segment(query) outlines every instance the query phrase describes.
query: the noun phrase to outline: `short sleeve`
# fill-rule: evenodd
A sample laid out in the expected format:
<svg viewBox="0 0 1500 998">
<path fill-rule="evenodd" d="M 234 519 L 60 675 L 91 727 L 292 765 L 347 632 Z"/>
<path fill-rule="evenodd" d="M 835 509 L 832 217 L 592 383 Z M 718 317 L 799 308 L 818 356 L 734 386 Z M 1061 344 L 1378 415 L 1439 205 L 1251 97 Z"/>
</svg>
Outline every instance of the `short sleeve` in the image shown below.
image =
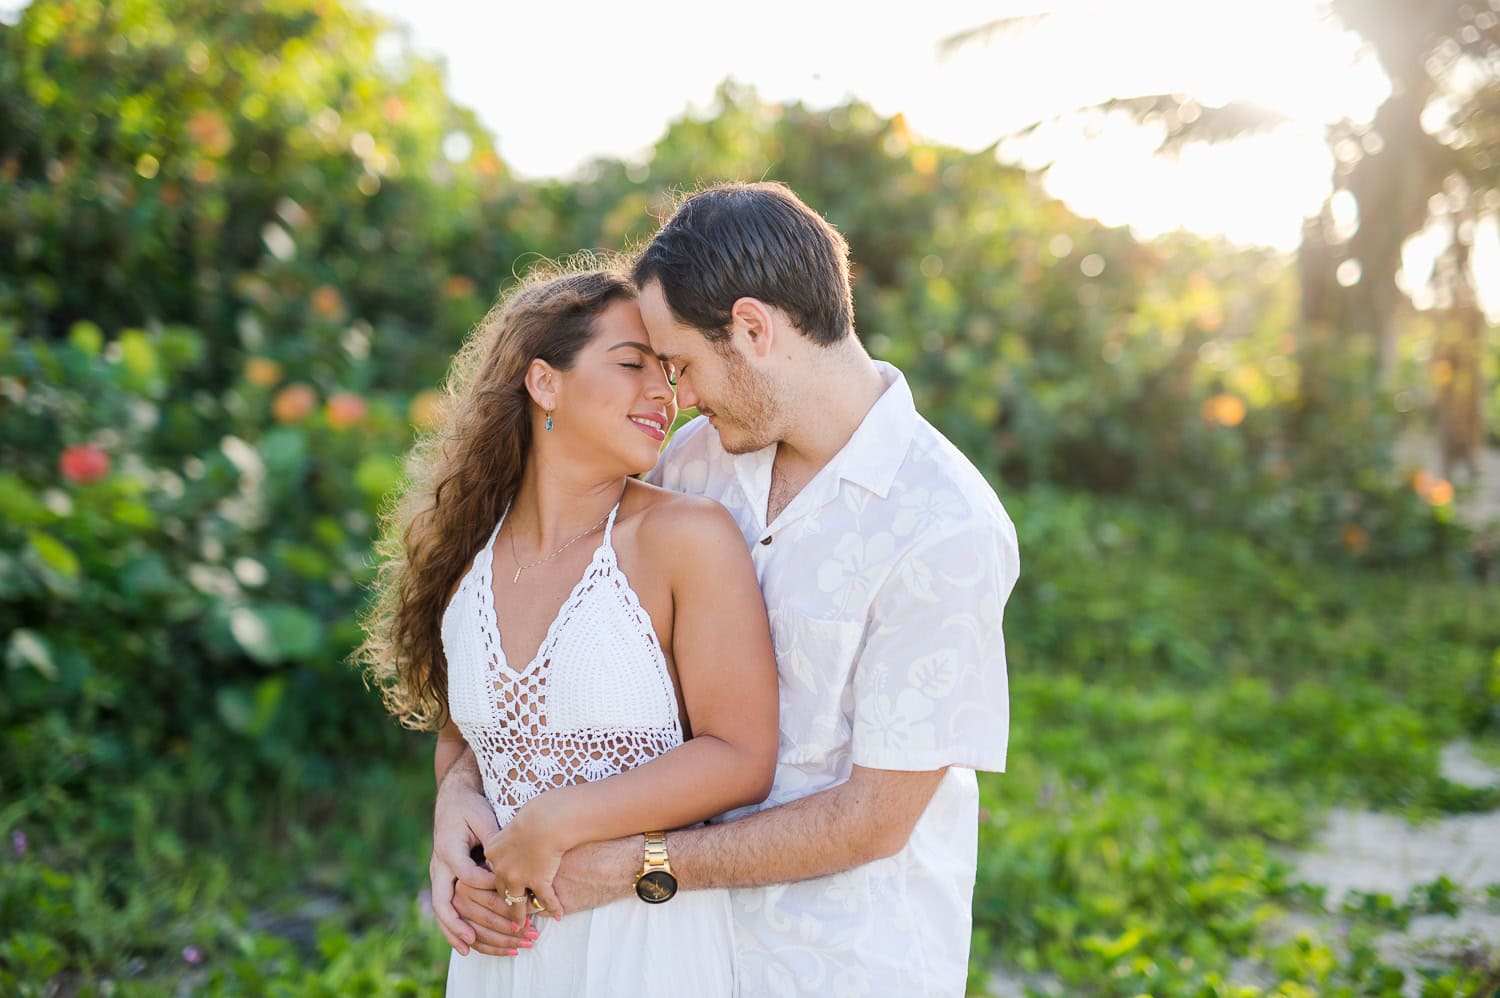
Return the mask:
<svg viewBox="0 0 1500 998">
<path fill-rule="evenodd" d="M 1003 623 L 1004 605 L 1019 576 L 1019 556 L 1013 527 L 1002 511 L 981 523 L 921 541 L 901 556 L 871 604 L 865 642 L 854 668 L 852 762 L 863 767 L 916 771 L 952 766 L 998 772 L 1005 770 L 1009 721 L 1008 686 Z"/>
</svg>

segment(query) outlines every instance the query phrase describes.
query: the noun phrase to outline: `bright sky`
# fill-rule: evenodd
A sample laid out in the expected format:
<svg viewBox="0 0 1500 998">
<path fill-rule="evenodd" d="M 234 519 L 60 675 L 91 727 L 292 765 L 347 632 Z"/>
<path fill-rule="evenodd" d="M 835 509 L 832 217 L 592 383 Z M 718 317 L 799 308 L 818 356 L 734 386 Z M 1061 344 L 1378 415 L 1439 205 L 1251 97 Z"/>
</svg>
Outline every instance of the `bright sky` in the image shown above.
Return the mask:
<svg viewBox="0 0 1500 998">
<path fill-rule="evenodd" d="M 444 60 L 453 97 L 474 109 L 495 135 L 500 153 L 520 174 L 566 176 L 594 156 L 641 157 L 675 116 L 709 107 L 714 90 L 727 76 L 754 86 L 764 99 L 827 107 L 858 97 L 886 115 L 902 112 L 914 131 L 946 144 L 976 150 L 1030 123 L 1115 96 L 1175 91 L 1212 105 L 1236 98 L 1257 101 L 1291 116 L 1293 122 L 1270 134 L 1223 145 L 1189 147 L 1174 158 L 1154 154 L 1159 135 L 1123 119 L 1071 118 L 1004 146 L 1003 154 L 1032 168 L 1047 167 L 1046 187 L 1078 212 L 1147 237 L 1180 228 L 1291 251 L 1299 240 L 1302 217 L 1316 211 L 1329 191 L 1332 165 L 1324 125 L 1343 116 L 1367 121 L 1388 91 L 1387 81 L 1358 39 L 1329 20 L 1318 0 L 932 0 L 877 9 L 866 0 L 758 0 L 753 6 L 665 0 L 506 3 L 465 0 L 352 0 L 406 25 L 417 51 Z M 995 18 L 1051 12 L 1032 27 L 941 57 L 937 44 L 948 35 Z M 1500 321 L 1500 236 L 1491 218 L 1482 228 L 1474 252 L 1482 300 L 1493 318 Z M 1430 233 L 1407 244 L 1406 282 L 1419 306 L 1443 235 Z M 0 0 L 0 16 L 11 20 L 24 2 Z"/>
<path fill-rule="evenodd" d="M 1052 163 L 1047 187 L 1078 211 L 1109 224 L 1131 224 L 1143 237 L 1180 227 L 1291 250 L 1297 244 L 1302 216 L 1316 209 L 1329 189 L 1331 162 L 1322 125 L 1342 115 L 1367 119 L 1387 92 L 1384 77 L 1353 36 L 1324 21 L 1314 0 L 1261 0 L 1254 4 L 1224 0 L 1032 0 L 935 0 L 890 6 L 883 14 L 867 3 L 766 0 L 732 7 L 674 0 L 604 3 L 476 4 L 462 0 L 365 0 L 368 6 L 410 26 L 417 50 L 446 59 L 454 97 L 474 108 L 496 135 L 501 155 L 524 175 L 565 175 L 595 155 L 632 156 L 658 139 L 668 121 L 691 107 L 704 108 L 725 76 L 754 85 L 763 98 L 826 107 L 856 96 L 886 115 L 903 112 L 913 130 L 945 143 L 975 150 L 1038 119 L 1113 96 L 1180 91 L 1206 102 L 1252 98 L 1293 116 L 1295 123 L 1271 135 L 1227 146 L 1190 148 L 1176 162 L 1152 154 L 1158 137 L 1125 121 L 1050 127 L 1008 150 L 1030 167 Z M 1044 10 L 1056 13 L 1027 31 L 981 43 L 943 60 L 937 51 L 940 38 L 994 18 Z"/>
</svg>

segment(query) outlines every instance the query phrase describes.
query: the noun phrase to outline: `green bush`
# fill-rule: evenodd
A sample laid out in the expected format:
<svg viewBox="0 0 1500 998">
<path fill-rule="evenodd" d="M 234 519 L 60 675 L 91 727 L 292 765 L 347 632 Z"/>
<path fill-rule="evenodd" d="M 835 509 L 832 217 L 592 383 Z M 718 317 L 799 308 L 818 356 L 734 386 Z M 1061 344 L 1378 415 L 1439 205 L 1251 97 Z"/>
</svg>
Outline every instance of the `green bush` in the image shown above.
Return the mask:
<svg viewBox="0 0 1500 998">
<path fill-rule="evenodd" d="M 6 633 L 6 696 L 0 703 L 7 791 L 23 793 L 120 777 L 143 759 L 192 751 L 221 751 L 227 780 L 300 772 L 319 783 L 332 758 L 391 743 L 356 678 L 342 660 L 358 639 L 353 615 L 369 573 L 368 548 L 378 501 L 400 475 L 394 455 L 410 440 L 405 407 L 344 392 L 320 404 L 318 388 L 237 383 L 220 396 L 174 391 L 203 361 L 202 337 L 186 327 L 126 331 L 105 351 L 96 328 L 80 323 L 65 343 L 8 340 L 0 356 L 0 468 L 0 632 Z M 98 464 L 80 474 L 62 456 L 70 448 L 90 451 Z"/>
</svg>

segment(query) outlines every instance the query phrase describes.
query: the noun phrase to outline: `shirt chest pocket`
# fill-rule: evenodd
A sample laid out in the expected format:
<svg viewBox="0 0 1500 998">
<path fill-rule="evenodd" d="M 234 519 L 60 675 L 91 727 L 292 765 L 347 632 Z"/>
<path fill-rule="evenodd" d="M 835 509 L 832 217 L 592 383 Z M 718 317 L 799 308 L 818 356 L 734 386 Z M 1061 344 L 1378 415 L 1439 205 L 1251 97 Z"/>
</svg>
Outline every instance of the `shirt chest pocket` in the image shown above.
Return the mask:
<svg viewBox="0 0 1500 998">
<path fill-rule="evenodd" d="M 785 766 L 824 762 L 831 753 L 849 747 L 853 710 L 852 669 L 863 635 L 862 622 L 815 617 L 795 609 L 779 608 L 768 612 L 779 676 L 781 732 L 779 762 Z"/>
</svg>

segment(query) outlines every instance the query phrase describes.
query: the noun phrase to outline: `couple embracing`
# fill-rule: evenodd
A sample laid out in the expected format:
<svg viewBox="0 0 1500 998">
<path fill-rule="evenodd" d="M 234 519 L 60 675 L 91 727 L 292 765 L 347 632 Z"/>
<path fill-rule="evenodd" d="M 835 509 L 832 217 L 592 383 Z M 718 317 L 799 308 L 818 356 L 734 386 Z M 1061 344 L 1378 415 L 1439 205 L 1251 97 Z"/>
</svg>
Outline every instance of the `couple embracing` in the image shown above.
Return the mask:
<svg viewBox="0 0 1500 998">
<path fill-rule="evenodd" d="M 980 472 L 918 414 L 901 372 L 868 356 L 854 332 L 847 244 L 840 234 L 782 184 L 711 186 L 684 199 L 626 273 L 608 268 L 534 275 L 485 317 L 452 365 L 443 427 L 416 448 L 406 498 L 387 520 L 377 599 L 362 654 L 402 722 L 438 731 L 432 888 L 434 911 L 451 946 L 449 996 L 962 995 L 967 972 L 978 819 L 977 770 L 1003 770 L 1009 731 L 1002 609 L 1019 573 L 1014 527 Z M 660 450 L 680 406 L 700 413 Z"/>
</svg>

